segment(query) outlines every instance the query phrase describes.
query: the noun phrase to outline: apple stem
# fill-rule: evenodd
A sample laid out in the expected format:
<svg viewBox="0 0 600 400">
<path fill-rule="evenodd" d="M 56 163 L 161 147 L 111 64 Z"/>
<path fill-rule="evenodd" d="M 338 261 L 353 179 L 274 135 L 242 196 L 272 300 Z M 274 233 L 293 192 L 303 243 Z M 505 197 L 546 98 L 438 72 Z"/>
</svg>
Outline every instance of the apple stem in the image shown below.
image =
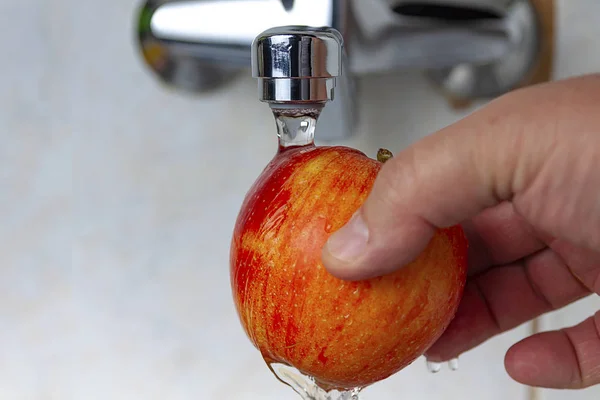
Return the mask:
<svg viewBox="0 0 600 400">
<path fill-rule="evenodd" d="M 393 157 L 393 155 L 391 151 L 389 150 L 384 148 L 380 148 L 377 153 L 377 160 L 382 163 L 384 163 Z"/>
</svg>

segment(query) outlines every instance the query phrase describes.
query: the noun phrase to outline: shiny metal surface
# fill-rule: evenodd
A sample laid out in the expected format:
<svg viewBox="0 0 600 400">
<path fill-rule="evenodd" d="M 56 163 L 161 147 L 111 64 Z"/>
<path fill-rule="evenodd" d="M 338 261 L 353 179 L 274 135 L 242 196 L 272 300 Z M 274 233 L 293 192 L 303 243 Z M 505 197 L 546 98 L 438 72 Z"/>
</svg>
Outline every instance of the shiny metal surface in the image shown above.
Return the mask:
<svg viewBox="0 0 600 400">
<path fill-rule="evenodd" d="M 511 4 L 507 11 L 505 22 L 511 46 L 502 56 L 487 63 L 463 63 L 453 66 L 429 70 L 427 75 L 445 91 L 458 98 L 467 99 L 482 97 L 496 97 L 513 89 L 518 85 L 534 66 L 541 45 L 540 41 L 539 26 L 533 6 L 528 1 L 516 1 Z"/>
<path fill-rule="evenodd" d="M 375 0 L 352 0 L 350 4 L 356 28 L 347 40 L 352 56 L 350 67 L 354 74 L 360 75 L 406 68 L 439 69 L 465 64 L 491 63 L 501 59 L 514 50 L 525 33 L 527 27 L 516 24 L 513 10 L 516 6 L 530 3 L 525 0 L 498 1 L 484 0 L 431 0 L 427 1 Z"/>
<path fill-rule="evenodd" d="M 345 19 L 345 0 L 297 0 L 292 2 L 279 0 L 147 0 L 139 8 L 137 32 L 139 47 L 147 65 L 165 83 L 185 91 L 202 92 L 220 85 L 237 70 L 244 69 L 250 65 L 250 47 L 255 37 L 263 31 L 276 26 L 290 25 L 327 26 L 342 30 Z"/>
<path fill-rule="evenodd" d="M 285 26 L 268 29 L 257 36 L 252 45 L 252 71 L 253 77 L 264 78 L 329 78 L 339 76 L 341 72 L 341 51 L 343 44 L 343 37 L 337 30 L 330 28 L 311 28 L 304 26 Z"/>
<path fill-rule="evenodd" d="M 346 29 L 348 2 L 344 0 L 147 0 L 138 10 L 138 44 L 145 63 L 161 82 L 178 90 L 195 93 L 203 93 L 220 88 L 242 73 L 251 65 L 251 43 L 261 32 L 273 27 L 287 25 L 325 26 L 334 28 L 344 34 Z M 347 73 L 337 80 L 336 97 L 320 115 L 320 140 L 337 140 L 351 135 L 356 122 L 356 109 L 353 78 Z M 304 83 L 303 91 L 312 90 L 312 97 L 316 96 L 314 83 L 309 90 Z M 348 58 L 343 53 L 342 63 L 347 63 Z M 326 95 L 322 87 L 319 96 Z M 273 91 L 267 85 L 265 92 Z"/>
<path fill-rule="evenodd" d="M 339 32 L 332 28 L 312 28 L 300 26 L 287 26 L 268 29 L 257 36 L 252 45 L 251 56 L 252 76 L 259 79 L 259 97 L 261 101 L 272 102 L 321 102 L 332 100 L 337 77 L 342 73 L 342 56 L 343 38 Z"/>
<path fill-rule="evenodd" d="M 152 19 L 152 29 L 157 37 L 166 39 L 231 45 L 232 44 L 249 46 L 259 33 L 272 27 L 290 25 L 321 26 L 329 26 L 334 16 L 334 2 L 319 0 L 285 1 L 279 0 L 180 0 L 178 1 L 162 1 L 163 5 L 157 8 Z"/>
<path fill-rule="evenodd" d="M 448 93 L 462 98 L 473 99 L 496 96 L 510 90 L 530 72 L 539 51 L 539 28 L 534 10 L 529 0 L 279 0 L 148 0 L 140 9 L 138 36 L 141 51 L 147 64 L 162 81 L 181 90 L 201 93 L 219 88 L 251 66 L 252 41 L 260 33 L 273 27 L 291 25 L 336 28 L 345 40 L 340 64 L 344 72 L 337 81 L 335 98 L 320 117 L 320 139 L 331 140 L 352 135 L 356 120 L 355 78 L 369 74 L 415 68 L 424 70 L 436 85 Z M 310 99 L 331 97 L 331 81 L 300 83 L 289 81 L 262 81 L 262 96 L 266 99 Z M 270 73 L 287 73 L 273 68 Z"/>
</svg>

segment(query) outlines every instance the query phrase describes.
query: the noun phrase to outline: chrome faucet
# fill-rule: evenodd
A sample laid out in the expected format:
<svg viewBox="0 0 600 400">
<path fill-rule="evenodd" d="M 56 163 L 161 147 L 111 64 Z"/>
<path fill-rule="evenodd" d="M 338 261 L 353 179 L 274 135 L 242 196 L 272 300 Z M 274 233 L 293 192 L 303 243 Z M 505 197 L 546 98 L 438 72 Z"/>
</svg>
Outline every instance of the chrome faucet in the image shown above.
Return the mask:
<svg viewBox="0 0 600 400">
<path fill-rule="evenodd" d="M 337 77 L 335 97 L 320 117 L 319 140 L 331 141 L 352 136 L 357 120 L 357 100 L 353 81 L 358 77 L 374 73 L 409 68 L 421 68 L 444 92 L 462 99 L 475 99 L 495 97 L 513 89 L 532 71 L 540 49 L 540 28 L 535 9 L 529 0 L 202 0 L 147 0 L 140 9 L 138 29 L 139 44 L 145 61 L 162 81 L 185 91 L 202 92 L 218 89 L 240 72 L 250 69 L 252 42 L 258 34 L 270 28 L 286 25 L 335 28 L 343 36 L 342 75 Z"/>
</svg>

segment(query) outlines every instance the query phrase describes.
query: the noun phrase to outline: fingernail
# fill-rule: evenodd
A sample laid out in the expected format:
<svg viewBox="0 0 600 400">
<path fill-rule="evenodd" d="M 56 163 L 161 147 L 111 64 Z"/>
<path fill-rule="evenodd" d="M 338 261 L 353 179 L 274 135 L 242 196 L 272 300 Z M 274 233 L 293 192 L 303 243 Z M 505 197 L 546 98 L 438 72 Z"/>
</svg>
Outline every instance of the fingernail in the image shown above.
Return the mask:
<svg viewBox="0 0 600 400">
<path fill-rule="evenodd" d="M 368 228 L 360 212 L 356 212 L 353 216 L 340 230 L 331 235 L 326 245 L 326 249 L 333 257 L 346 262 L 352 261 L 359 257 L 365 250 L 369 236 Z"/>
</svg>

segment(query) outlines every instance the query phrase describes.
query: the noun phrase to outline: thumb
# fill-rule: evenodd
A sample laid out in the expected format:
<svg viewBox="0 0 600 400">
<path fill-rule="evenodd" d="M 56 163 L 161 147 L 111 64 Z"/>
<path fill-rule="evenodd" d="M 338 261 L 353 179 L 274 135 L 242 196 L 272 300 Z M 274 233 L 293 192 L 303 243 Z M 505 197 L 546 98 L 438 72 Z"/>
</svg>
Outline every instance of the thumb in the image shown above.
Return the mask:
<svg viewBox="0 0 600 400">
<path fill-rule="evenodd" d="M 483 158 L 476 161 L 470 151 L 479 146 L 464 146 L 465 137 L 459 140 L 457 132 L 464 130 L 455 126 L 425 139 L 386 162 L 382 167 L 366 201 L 345 226 L 331 236 L 325 246 L 322 258 L 324 264 L 332 274 L 344 279 L 362 279 L 386 274 L 412 261 L 426 246 L 437 228 L 456 224 L 496 201 L 491 181 L 485 179 L 481 172 L 485 167 L 475 162 L 483 163 Z"/>
<path fill-rule="evenodd" d="M 325 266 L 333 275 L 343 279 L 362 279 L 386 274 L 410 262 L 422 252 L 437 229 L 458 224 L 486 208 L 512 198 L 515 193 L 526 189 L 551 153 L 569 128 L 564 126 L 557 128 L 557 121 L 572 121 L 581 117 L 584 109 L 595 115 L 593 108 L 585 104 L 591 98 L 582 96 L 590 90 L 597 94 L 600 81 L 597 76 L 562 81 L 515 91 L 491 102 L 488 106 L 458 122 L 416 143 L 384 164 L 366 201 L 349 222 L 330 237 L 323 250 L 322 259 Z M 580 114 L 573 115 L 574 108 Z"/>
</svg>

